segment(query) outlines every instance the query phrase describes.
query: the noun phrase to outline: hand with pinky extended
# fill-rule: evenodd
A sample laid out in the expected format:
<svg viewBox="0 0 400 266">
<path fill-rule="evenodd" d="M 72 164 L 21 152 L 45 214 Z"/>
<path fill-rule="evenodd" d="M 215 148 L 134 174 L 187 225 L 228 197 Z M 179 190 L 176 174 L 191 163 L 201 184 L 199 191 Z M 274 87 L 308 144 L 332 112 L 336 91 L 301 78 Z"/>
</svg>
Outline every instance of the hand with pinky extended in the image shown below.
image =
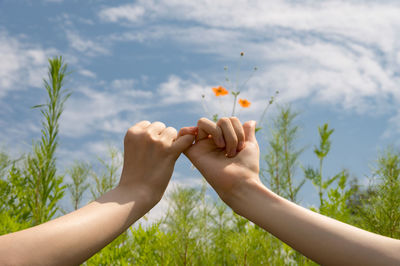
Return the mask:
<svg viewBox="0 0 400 266">
<path fill-rule="evenodd" d="M 261 183 L 259 177 L 259 149 L 255 134 L 256 121 L 248 121 L 242 125 L 238 118 L 233 117 L 229 118 L 222 118 L 216 123 L 202 117 L 197 123 L 198 132 L 195 143 L 187 149 L 184 153 L 205 178 L 210 185 L 214 188 L 221 198 L 229 205 L 233 204 L 233 200 L 235 195 L 235 189 L 248 182 L 253 183 Z M 186 135 L 190 128 L 182 128 L 178 135 Z"/>
</svg>

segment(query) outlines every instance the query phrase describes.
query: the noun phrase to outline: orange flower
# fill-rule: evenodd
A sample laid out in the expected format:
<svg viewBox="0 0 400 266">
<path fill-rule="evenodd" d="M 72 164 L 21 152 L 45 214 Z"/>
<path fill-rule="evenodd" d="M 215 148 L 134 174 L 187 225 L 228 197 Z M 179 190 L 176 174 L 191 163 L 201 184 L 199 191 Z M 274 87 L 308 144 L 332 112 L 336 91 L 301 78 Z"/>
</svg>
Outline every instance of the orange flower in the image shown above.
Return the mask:
<svg viewBox="0 0 400 266">
<path fill-rule="evenodd" d="M 244 99 L 239 99 L 238 102 L 243 108 L 246 108 L 250 106 L 251 104 L 248 100 Z"/>
<path fill-rule="evenodd" d="M 228 89 L 227 91 L 224 87 L 220 86 L 216 88 L 212 88 L 216 96 L 220 96 L 227 95 L 228 93 Z"/>
</svg>

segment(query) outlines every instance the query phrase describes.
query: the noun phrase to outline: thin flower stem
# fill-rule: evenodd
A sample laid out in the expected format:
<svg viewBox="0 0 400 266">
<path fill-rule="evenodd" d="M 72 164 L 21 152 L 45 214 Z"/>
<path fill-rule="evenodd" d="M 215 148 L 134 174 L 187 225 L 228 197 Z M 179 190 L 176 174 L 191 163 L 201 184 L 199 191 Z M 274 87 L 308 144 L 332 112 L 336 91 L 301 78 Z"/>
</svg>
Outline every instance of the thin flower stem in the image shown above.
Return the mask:
<svg viewBox="0 0 400 266">
<path fill-rule="evenodd" d="M 236 103 L 238 94 L 236 92 L 234 95 L 234 99 L 233 108 L 231 116 L 233 117 L 235 114 Z"/>
<path fill-rule="evenodd" d="M 238 89 L 240 90 L 240 89 L 246 85 L 248 81 L 252 78 L 257 69 L 256 66 L 253 71 L 245 82 L 241 85 L 240 85 Z"/>
<path fill-rule="evenodd" d="M 268 102 L 268 103 L 263 111 L 262 115 L 260 117 L 258 124 L 258 128 L 262 128 L 261 126 L 264 120 L 264 118 L 269 108 L 273 103 L 276 99 L 276 98 L 279 93 L 279 91 L 276 91 L 274 96 L 272 96 Z"/>
<path fill-rule="evenodd" d="M 242 54 L 241 52 L 240 57 L 238 64 L 236 76 L 235 85 L 235 90 L 238 91 L 238 81 L 240 69 L 241 61 L 242 61 L 241 59 L 243 56 L 243 52 Z"/>
<path fill-rule="evenodd" d="M 258 127 L 261 127 L 263 120 L 264 122 L 264 118 L 266 114 L 266 113 L 268 110 L 271 104 L 269 102 L 266 107 L 264 109 L 262 115 L 261 114 L 258 124 L 257 122 Z"/>
<path fill-rule="evenodd" d="M 226 84 L 225 83 L 226 88 L 229 88 L 227 89 L 231 88 L 231 84 L 232 85 L 230 80 L 229 78 L 228 71 L 228 67 L 224 67 L 225 76 L 225 80 Z"/>
<path fill-rule="evenodd" d="M 211 114 L 208 109 L 205 102 L 205 97 L 203 94 L 202 97 L 201 102 L 203 110 L 206 114 L 207 117 L 212 117 Z"/>
</svg>

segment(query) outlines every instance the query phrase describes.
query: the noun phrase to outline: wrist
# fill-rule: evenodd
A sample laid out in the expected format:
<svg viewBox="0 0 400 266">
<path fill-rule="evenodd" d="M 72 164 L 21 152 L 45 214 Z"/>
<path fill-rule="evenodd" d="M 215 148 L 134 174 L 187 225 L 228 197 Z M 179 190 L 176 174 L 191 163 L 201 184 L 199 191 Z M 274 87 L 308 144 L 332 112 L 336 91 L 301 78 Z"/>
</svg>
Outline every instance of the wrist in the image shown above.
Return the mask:
<svg viewBox="0 0 400 266">
<path fill-rule="evenodd" d="M 273 198 L 274 193 L 272 192 L 262 184 L 258 176 L 252 178 L 248 178 L 239 184 L 236 185 L 227 201 L 226 202 L 236 213 L 240 215 L 245 216 L 247 209 L 255 204 L 254 200 L 254 196 L 261 194 L 267 197 Z"/>
<path fill-rule="evenodd" d="M 140 208 L 143 213 L 143 215 L 153 208 L 158 202 L 160 200 L 155 197 L 154 198 L 154 193 L 152 193 L 150 189 L 145 186 L 135 185 L 129 185 L 122 183 L 120 183 L 115 189 L 125 200 L 125 202 L 134 202 L 136 206 Z"/>
</svg>

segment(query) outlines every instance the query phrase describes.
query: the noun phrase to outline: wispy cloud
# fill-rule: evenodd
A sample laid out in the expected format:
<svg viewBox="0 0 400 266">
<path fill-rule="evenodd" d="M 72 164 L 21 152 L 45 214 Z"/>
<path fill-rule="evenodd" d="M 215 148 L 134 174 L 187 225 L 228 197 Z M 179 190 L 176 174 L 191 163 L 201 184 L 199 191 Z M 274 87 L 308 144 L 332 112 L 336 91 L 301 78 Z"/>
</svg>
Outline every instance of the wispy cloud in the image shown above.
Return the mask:
<svg viewBox="0 0 400 266">
<path fill-rule="evenodd" d="M 86 39 L 78 34 L 78 32 L 70 30 L 66 30 L 66 37 L 69 42 L 71 47 L 77 51 L 83 53 L 87 56 L 94 56 L 104 54 L 109 54 L 110 52 L 106 47 L 104 44 L 99 41 L 89 40 L 91 39 Z"/>
<path fill-rule="evenodd" d="M 62 118 L 60 131 L 63 135 L 71 137 L 80 137 L 98 132 L 122 133 L 141 117 L 147 117 L 142 112 L 152 104 L 149 102 L 153 96 L 153 92 L 141 90 L 134 88 L 135 80 L 115 80 L 108 84 L 102 82 L 96 85 L 98 89 L 88 86 L 81 86 L 77 88 L 72 96 L 68 101 Z"/>
<path fill-rule="evenodd" d="M 261 69 L 246 89 L 253 101 L 267 97 L 276 89 L 282 92 L 282 100 L 290 101 L 307 98 L 316 103 L 330 104 L 359 112 L 367 112 L 373 108 L 387 110 L 386 98 L 395 98 L 399 103 L 400 43 L 396 40 L 400 32 L 400 5 L 392 1 L 333 1 L 297 3 L 286 1 L 252 1 L 251 5 L 246 1 L 220 1 L 216 3 L 207 1 L 189 1 L 179 2 L 171 0 L 162 1 L 138 1 L 134 4 L 105 8 L 99 14 L 101 19 L 111 22 L 119 22 L 125 25 L 131 21 L 133 26 L 140 21 L 146 25 L 142 30 L 135 28 L 119 35 L 120 40 L 146 41 L 146 39 L 164 39 L 173 40 L 199 52 L 211 54 L 231 60 L 243 49 L 247 52 L 245 57 Z M 176 102 L 180 99 L 191 100 L 189 96 L 180 98 L 173 94 L 174 89 L 170 86 L 164 102 Z M 171 85 L 181 86 L 176 78 L 172 78 L 167 82 Z M 182 22 L 162 26 L 161 22 L 170 20 Z M 198 88 L 194 84 L 186 90 L 196 92 Z M 140 12 L 129 14 L 126 9 L 140 10 Z M 167 85 L 163 83 L 159 92 L 164 92 Z M 108 13 L 112 14 L 112 19 L 103 16 Z"/>
<path fill-rule="evenodd" d="M 56 53 L 56 50 L 52 48 L 48 49 L 43 48 L 38 45 L 34 45 L 23 39 L 25 38 L 12 36 L 5 31 L 0 29 L 0 98 L 5 97 L 10 90 L 22 90 L 28 87 L 40 87 L 42 84 L 42 80 L 46 73 L 48 63 L 47 59 Z"/>
<path fill-rule="evenodd" d="M 80 75 L 91 78 L 95 78 L 97 77 L 96 73 L 93 72 L 87 69 L 80 69 L 78 72 Z"/>
<path fill-rule="evenodd" d="M 132 23 L 139 22 L 137 21 L 141 20 L 145 13 L 145 8 L 139 5 L 128 5 L 130 4 L 122 6 L 117 7 L 113 7 L 101 10 L 99 14 L 100 18 L 106 21 L 115 22 L 122 20 L 126 20 Z"/>
</svg>

